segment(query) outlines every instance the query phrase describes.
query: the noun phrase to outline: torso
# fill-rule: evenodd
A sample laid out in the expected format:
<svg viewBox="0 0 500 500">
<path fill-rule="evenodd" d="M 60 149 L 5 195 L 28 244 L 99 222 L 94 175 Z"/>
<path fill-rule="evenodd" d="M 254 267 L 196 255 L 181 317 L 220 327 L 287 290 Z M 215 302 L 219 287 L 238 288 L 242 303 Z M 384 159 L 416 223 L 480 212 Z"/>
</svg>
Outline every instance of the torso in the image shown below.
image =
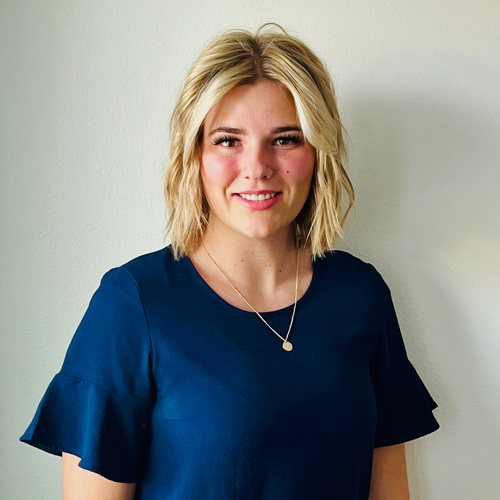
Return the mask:
<svg viewBox="0 0 500 500">
<path fill-rule="evenodd" d="M 295 348 L 290 352 L 283 351 L 280 341 L 255 315 L 228 301 L 202 277 L 189 259 L 172 262 L 167 251 L 164 271 L 156 270 L 150 279 L 132 262 L 127 267 L 138 283 L 150 327 L 155 357 L 155 378 L 158 393 L 151 421 L 152 437 L 144 476 L 136 498 L 153 498 L 160 490 L 171 499 L 292 500 L 337 498 L 357 500 L 368 497 L 376 418 L 375 403 L 369 368 L 370 354 L 376 342 L 376 329 L 372 312 L 372 277 L 369 267 L 342 252 L 318 262 L 309 276 L 310 286 L 304 291 L 305 279 L 301 285 L 302 293 L 290 338 Z M 286 333 L 292 312 L 289 296 L 284 308 L 262 314 L 279 333 Z M 156 300 L 164 296 L 161 307 Z"/>
</svg>

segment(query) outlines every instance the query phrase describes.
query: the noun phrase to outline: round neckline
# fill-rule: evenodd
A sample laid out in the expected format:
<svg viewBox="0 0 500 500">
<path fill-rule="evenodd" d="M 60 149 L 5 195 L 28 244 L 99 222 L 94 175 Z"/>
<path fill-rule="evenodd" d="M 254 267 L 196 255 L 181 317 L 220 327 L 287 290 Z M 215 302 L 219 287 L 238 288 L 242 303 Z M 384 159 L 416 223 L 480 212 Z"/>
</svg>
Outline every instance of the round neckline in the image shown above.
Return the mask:
<svg viewBox="0 0 500 500">
<path fill-rule="evenodd" d="M 251 311 L 247 311 L 234 306 L 225 300 L 212 289 L 200 274 L 189 257 L 185 256 L 178 262 L 183 262 L 195 279 L 196 284 L 216 302 L 223 307 L 238 314 L 251 316 L 255 316 L 255 312 Z M 312 278 L 306 291 L 297 301 L 297 309 L 301 308 L 309 299 L 312 295 L 316 287 L 319 276 L 317 265 L 317 261 L 312 260 Z M 291 313 L 293 311 L 294 303 L 293 303 L 283 308 L 271 311 L 259 312 L 263 317 L 269 317 L 278 316 Z"/>
</svg>

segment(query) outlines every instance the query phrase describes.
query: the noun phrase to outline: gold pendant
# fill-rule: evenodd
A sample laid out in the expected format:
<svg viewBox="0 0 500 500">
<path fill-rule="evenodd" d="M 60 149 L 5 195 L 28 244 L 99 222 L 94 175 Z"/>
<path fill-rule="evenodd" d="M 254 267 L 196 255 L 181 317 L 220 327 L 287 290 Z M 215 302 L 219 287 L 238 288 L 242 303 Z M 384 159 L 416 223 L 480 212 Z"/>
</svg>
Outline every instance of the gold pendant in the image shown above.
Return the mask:
<svg viewBox="0 0 500 500">
<path fill-rule="evenodd" d="M 289 352 L 293 350 L 293 345 L 288 341 L 284 341 L 286 342 L 283 342 L 282 346 L 284 350 Z"/>
</svg>

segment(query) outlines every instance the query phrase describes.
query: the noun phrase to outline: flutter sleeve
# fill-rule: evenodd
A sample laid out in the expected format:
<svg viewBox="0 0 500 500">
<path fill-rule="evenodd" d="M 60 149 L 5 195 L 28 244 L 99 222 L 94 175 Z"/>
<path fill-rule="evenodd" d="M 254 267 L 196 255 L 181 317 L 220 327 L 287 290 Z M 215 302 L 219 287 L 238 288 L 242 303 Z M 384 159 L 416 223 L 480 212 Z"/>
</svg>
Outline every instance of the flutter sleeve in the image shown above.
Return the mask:
<svg viewBox="0 0 500 500">
<path fill-rule="evenodd" d="M 54 377 L 41 401 L 30 425 L 22 437 L 22 441 L 53 454 L 60 455 L 65 452 L 81 457 L 80 467 L 97 473 L 114 481 L 131 483 L 137 481 L 144 453 L 147 446 L 150 415 L 155 398 L 155 386 L 152 371 L 153 356 L 147 319 L 136 282 L 126 269 L 116 267 L 104 275 L 74 336 L 67 352 L 61 371 Z"/>
<path fill-rule="evenodd" d="M 408 358 L 389 288 L 379 273 L 373 268 L 374 274 L 375 312 L 378 338 L 376 347 L 371 360 L 371 374 L 377 409 L 377 424 L 374 447 L 389 446 L 406 442 L 428 434 L 437 430 L 439 425 L 432 412 L 438 406 L 435 402 Z"/>
</svg>

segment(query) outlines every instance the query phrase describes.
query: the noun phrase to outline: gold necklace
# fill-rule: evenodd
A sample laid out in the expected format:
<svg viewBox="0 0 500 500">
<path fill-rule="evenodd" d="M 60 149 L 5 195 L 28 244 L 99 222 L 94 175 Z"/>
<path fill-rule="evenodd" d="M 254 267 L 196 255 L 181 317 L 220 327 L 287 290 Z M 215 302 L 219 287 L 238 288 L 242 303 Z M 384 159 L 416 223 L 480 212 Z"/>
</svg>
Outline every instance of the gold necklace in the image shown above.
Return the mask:
<svg viewBox="0 0 500 500">
<path fill-rule="evenodd" d="M 297 249 L 296 266 L 296 272 L 295 295 L 294 306 L 291 319 L 286 337 L 284 337 L 277 332 L 245 298 L 231 282 L 217 264 L 206 248 L 202 241 L 202 245 L 206 254 L 215 266 L 221 275 L 240 297 L 257 315 L 271 331 L 283 341 L 282 347 L 286 351 L 292 351 L 293 347 L 292 343 L 288 341 L 294 320 L 296 310 L 298 293 L 299 269 L 299 252 Z"/>
</svg>

